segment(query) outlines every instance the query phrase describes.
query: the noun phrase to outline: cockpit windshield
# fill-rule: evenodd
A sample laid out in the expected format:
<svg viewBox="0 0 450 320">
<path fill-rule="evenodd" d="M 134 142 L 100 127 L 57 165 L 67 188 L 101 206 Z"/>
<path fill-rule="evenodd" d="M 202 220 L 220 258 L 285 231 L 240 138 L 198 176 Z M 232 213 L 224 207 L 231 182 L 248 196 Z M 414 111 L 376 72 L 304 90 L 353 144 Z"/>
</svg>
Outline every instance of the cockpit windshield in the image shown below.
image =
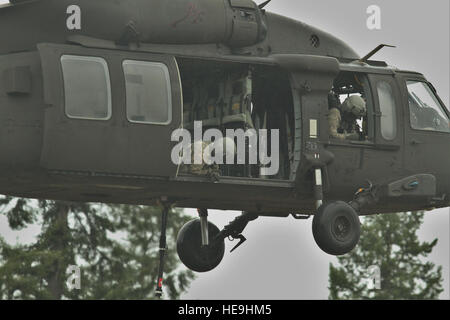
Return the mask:
<svg viewBox="0 0 450 320">
<path fill-rule="evenodd" d="M 450 132 L 450 122 L 442 104 L 440 102 L 428 84 L 422 81 L 412 80 L 407 82 L 408 94 L 408 98 L 410 110 L 410 118 L 412 129 L 422 130 L 444 132 Z"/>
</svg>

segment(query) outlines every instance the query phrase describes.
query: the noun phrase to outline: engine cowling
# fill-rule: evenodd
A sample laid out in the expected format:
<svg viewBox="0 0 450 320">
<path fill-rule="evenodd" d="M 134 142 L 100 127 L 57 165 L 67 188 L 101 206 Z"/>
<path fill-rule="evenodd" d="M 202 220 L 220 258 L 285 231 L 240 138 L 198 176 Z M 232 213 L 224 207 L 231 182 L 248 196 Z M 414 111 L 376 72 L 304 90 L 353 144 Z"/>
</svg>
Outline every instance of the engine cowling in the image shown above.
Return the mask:
<svg viewBox="0 0 450 320">
<path fill-rule="evenodd" d="M 113 41 L 118 43 L 135 42 L 161 44 L 206 44 L 221 43 L 233 47 L 251 46 L 263 40 L 267 33 L 262 12 L 252 0 L 94 0 L 13 0 L 10 5 L 0 7 L 0 36 L 7 38 L 9 30 L 15 30 L 15 38 L 9 38 L 8 44 L 0 47 L 0 52 L 29 50 L 34 47 L 36 42 L 66 42 L 69 36 L 78 35 Z M 80 20 L 80 28 L 67 28 L 68 20 L 73 19 L 77 13 Z"/>
<path fill-rule="evenodd" d="M 137 23 L 138 29 L 142 34 L 142 41 L 152 43 L 193 44 L 224 43 L 234 47 L 238 47 L 254 45 L 264 39 L 266 31 L 259 8 L 252 0 L 154 0 L 150 1 L 136 0 L 127 1 L 135 1 L 137 11 L 134 17 L 139 17 Z"/>
</svg>

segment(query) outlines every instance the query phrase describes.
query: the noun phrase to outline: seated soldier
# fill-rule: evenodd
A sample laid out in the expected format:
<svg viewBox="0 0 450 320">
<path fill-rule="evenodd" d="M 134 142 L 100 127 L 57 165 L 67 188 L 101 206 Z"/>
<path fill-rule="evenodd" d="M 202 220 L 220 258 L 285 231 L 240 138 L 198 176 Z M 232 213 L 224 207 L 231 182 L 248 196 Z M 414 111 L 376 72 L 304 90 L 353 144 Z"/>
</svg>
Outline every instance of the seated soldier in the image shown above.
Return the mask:
<svg viewBox="0 0 450 320">
<path fill-rule="evenodd" d="M 359 95 L 354 95 L 347 98 L 342 104 L 339 111 L 338 104 L 332 105 L 328 117 L 330 133 L 330 137 L 344 140 L 359 140 L 362 135 L 362 130 L 356 121 L 362 117 L 365 117 L 367 111 L 365 102 Z"/>
<path fill-rule="evenodd" d="M 180 172 L 193 175 L 209 177 L 212 181 L 219 181 L 220 173 L 220 168 L 218 163 L 216 163 L 217 158 L 221 158 L 223 163 L 229 158 L 234 159 L 236 152 L 236 146 L 233 139 L 227 137 L 218 139 L 216 142 L 197 141 L 190 145 L 191 153 L 191 164 L 182 164 Z M 216 155 L 217 147 L 222 147 L 218 150 L 222 150 L 222 154 Z M 214 159 L 213 160 L 213 154 L 214 152 Z M 200 163 L 195 163 L 196 161 Z"/>
<path fill-rule="evenodd" d="M 219 171 L 219 166 L 216 164 L 207 164 L 204 158 L 204 151 L 209 147 L 209 143 L 201 141 L 197 141 L 190 145 L 191 157 L 191 164 L 186 164 L 184 163 L 181 165 L 180 172 L 194 175 L 210 177 L 212 180 L 217 181 L 220 174 Z M 201 163 L 195 163 L 197 159 L 200 159 Z"/>
</svg>

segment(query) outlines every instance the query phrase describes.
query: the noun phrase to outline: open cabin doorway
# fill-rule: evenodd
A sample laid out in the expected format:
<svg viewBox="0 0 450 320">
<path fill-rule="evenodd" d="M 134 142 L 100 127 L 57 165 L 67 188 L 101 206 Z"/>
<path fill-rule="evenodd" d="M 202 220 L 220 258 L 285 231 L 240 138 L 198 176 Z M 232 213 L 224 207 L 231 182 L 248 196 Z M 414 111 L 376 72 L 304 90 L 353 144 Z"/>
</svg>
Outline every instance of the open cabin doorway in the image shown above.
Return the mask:
<svg viewBox="0 0 450 320">
<path fill-rule="evenodd" d="M 292 92 L 288 73 L 277 67 L 264 65 L 254 65 L 246 63 L 201 60 L 181 58 L 177 60 L 179 66 L 183 92 L 183 128 L 188 130 L 194 138 L 194 122 L 201 122 L 202 135 L 209 129 L 214 129 L 220 131 L 224 138 L 223 164 L 219 164 L 217 168 L 221 177 L 229 177 L 255 179 L 288 180 L 291 174 L 294 150 L 294 116 Z M 260 136 L 267 132 L 267 155 L 273 159 L 271 164 L 264 163 L 268 159 L 262 159 L 261 154 Z M 228 139 L 230 130 L 246 132 L 245 139 L 241 140 L 235 137 Z M 188 165 L 182 164 L 179 171 L 179 175 L 195 175 Z M 231 165 L 228 161 L 232 156 L 234 160 Z M 254 136 L 258 138 L 255 146 Z M 273 144 L 275 136 L 278 143 Z M 242 155 L 242 145 L 245 150 Z"/>
</svg>

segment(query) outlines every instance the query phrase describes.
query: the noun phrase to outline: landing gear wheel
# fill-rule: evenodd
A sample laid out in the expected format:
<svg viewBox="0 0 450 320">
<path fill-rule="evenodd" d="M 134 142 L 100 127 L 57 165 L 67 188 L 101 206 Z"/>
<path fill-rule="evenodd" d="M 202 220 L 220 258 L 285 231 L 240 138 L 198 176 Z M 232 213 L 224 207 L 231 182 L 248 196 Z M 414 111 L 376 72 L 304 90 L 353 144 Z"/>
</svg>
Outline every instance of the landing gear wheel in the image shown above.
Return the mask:
<svg viewBox="0 0 450 320">
<path fill-rule="evenodd" d="M 360 236 L 360 223 L 358 215 L 352 207 L 346 203 L 341 201 L 338 201 L 322 205 L 319 209 L 317 213 L 314 217 L 312 226 L 314 239 L 319 247 L 325 252 L 332 255 L 342 255 L 351 251 L 358 243 Z"/>
<path fill-rule="evenodd" d="M 178 233 L 177 242 L 177 252 L 180 259 L 185 266 L 196 272 L 207 272 L 212 270 L 220 264 L 224 256 L 225 250 L 225 244 L 224 240 L 218 241 L 214 244 L 211 243 L 207 246 L 202 246 L 201 226 L 200 219 L 195 219 L 185 224 Z M 220 231 L 213 223 L 208 222 L 209 239 L 213 239 Z"/>
</svg>

